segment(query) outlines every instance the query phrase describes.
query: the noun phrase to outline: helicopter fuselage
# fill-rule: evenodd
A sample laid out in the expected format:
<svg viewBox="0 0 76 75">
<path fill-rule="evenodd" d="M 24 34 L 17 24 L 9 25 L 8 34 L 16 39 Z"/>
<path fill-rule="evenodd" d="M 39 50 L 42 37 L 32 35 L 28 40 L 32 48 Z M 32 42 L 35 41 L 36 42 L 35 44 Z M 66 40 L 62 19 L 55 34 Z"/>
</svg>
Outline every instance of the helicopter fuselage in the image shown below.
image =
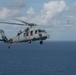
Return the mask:
<svg viewBox="0 0 76 75">
<path fill-rule="evenodd" d="M 25 21 L 19 19 L 15 19 L 20 22 L 22 23 L 17 23 L 11 22 L 13 23 L 9 22 L 0 22 L 0 23 L 7 24 L 16 25 L 25 26 L 29 26 L 24 30 L 20 30 L 14 38 L 12 38 L 8 39 L 5 34 L 3 30 L 1 28 L 0 32 L 2 40 L 1 38 L 0 41 L 4 41 L 4 42 L 9 44 L 9 48 L 8 46 L 9 49 L 12 43 L 28 42 L 31 43 L 33 41 L 40 41 L 40 44 L 44 43 L 43 42 L 43 40 L 45 40 L 50 37 L 48 33 L 46 31 L 39 28 L 33 28 L 38 25 L 37 24 L 25 22 Z"/>
<path fill-rule="evenodd" d="M 13 43 L 26 42 L 37 41 L 38 40 L 42 41 L 50 37 L 45 30 L 43 30 L 36 28 L 28 28 L 23 31 L 20 30 L 16 36 L 16 38 L 15 36 L 12 40 Z"/>
</svg>

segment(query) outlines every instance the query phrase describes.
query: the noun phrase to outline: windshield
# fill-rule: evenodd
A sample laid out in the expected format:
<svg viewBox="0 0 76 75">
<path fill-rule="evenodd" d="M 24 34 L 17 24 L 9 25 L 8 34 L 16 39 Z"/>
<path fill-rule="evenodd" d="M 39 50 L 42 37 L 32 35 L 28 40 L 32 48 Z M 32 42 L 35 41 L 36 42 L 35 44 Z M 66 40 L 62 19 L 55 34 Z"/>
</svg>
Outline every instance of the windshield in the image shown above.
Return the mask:
<svg viewBox="0 0 76 75">
<path fill-rule="evenodd" d="M 46 34 L 46 31 L 44 30 L 37 30 L 40 32 L 45 32 Z"/>
</svg>

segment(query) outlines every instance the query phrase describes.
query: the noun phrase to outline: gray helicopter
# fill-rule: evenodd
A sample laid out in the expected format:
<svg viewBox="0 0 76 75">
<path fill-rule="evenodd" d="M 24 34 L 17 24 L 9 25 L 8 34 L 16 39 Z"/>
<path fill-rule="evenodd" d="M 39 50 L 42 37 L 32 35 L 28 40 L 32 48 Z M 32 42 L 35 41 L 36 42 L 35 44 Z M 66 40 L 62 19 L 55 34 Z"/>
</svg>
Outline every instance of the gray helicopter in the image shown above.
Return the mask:
<svg viewBox="0 0 76 75">
<path fill-rule="evenodd" d="M 22 22 L 20 23 L 16 23 L 4 22 L 0 22 L 1 23 L 7 24 L 18 25 L 22 25 L 23 26 L 24 25 L 29 26 L 27 28 L 22 31 L 21 29 L 14 38 L 12 38 L 8 39 L 5 34 L 3 30 L 1 28 L 0 31 L 1 36 L 2 40 L 1 38 L 0 41 L 4 41 L 2 42 L 7 43 L 9 44 L 8 48 L 10 48 L 10 46 L 14 43 L 27 42 L 29 42 L 29 44 L 33 41 L 40 41 L 40 44 L 43 44 L 43 40 L 47 40 L 45 39 L 50 38 L 50 36 L 46 31 L 39 28 L 37 28 L 33 27 L 38 25 L 33 23 L 28 23 L 24 21 L 17 19 L 15 20 Z"/>
</svg>

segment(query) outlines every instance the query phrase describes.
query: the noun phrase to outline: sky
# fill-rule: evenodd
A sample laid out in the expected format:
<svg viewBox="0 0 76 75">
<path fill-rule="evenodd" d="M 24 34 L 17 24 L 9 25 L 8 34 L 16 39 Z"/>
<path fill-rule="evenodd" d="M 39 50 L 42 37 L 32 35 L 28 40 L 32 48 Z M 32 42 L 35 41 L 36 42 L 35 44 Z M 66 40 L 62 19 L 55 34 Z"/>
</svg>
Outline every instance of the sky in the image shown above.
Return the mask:
<svg viewBox="0 0 76 75">
<path fill-rule="evenodd" d="M 13 19 L 20 19 L 27 22 L 31 23 L 35 23 L 39 25 L 39 27 L 46 30 L 50 36 L 50 39 L 48 40 L 53 41 L 76 41 L 76 22 L 75 24 L 76 20 L 76 0 L 0 0 L 0 21 L 15 22 L 17 22 Z M 8 38 L 13 37 L 15 36 L 20 29 L 24 29 L 27 27 L 22 26 L 24 27 L 20 26 L 15 26 L 0 24 L 0 29 L 3 29 Z"/>
</svg>

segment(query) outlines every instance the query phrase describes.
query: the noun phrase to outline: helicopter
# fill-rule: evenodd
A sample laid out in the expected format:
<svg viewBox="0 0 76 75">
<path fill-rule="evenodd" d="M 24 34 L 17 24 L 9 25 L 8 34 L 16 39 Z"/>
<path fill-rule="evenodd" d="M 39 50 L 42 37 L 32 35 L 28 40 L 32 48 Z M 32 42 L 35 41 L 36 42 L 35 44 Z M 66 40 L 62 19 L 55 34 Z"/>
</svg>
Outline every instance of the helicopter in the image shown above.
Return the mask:
<svg viewBox="0 0 76 75">
<path fill-rule="evenodd" d="M 4 22 L 0 22 L 0 23 L 5 24 L 18 25 L 25 26 L 23 25 L 28 26 L 28 27 L 23 30 L 20 30 L 14 38 L 12 38 L 8 39 L 5 34 L 5 33 L 1 28 L 0 31 L 1 36 L 2 40 L 1 38 L 0 41 L 4 41 L 2 42 L 7 43 L 9 44 L 8 48 L 10 48 L 10 46 L 14 43 L 27 42 L 30 44 L 31 42 L 35 41 L 39 41 L 41 45 L 42 44 L 44 43 L 42 42 L 48 38 L 50 38 L 50 36 L 45 30 L 38 28 L 34 27 L 39 25 L 33 23 L 29 23 L 18 19 L 15 19 L 18 21 L 22 23 L 18 23 Z"/>
</svg>

